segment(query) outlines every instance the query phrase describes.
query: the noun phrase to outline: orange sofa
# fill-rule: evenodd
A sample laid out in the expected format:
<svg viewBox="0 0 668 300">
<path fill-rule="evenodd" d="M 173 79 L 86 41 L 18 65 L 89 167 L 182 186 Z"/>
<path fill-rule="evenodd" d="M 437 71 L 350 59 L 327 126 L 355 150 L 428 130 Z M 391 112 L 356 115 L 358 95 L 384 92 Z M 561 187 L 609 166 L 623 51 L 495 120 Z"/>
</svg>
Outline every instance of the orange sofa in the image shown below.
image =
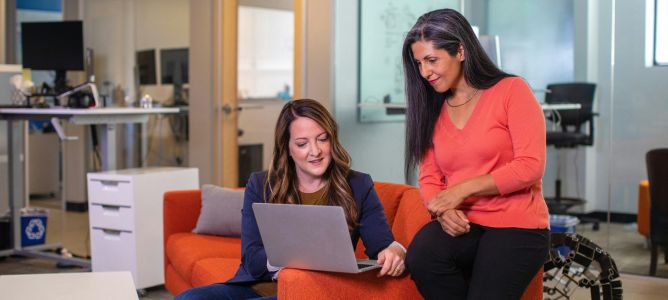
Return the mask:
<svg viewBox="0 0 668 300">
<path fill-rule="evenodd" d="M 240 264 L 240 238 L 204 235 L 192 233 L 201 209 L 201 191 L 195 190 L 165 192 L 164 201 L 164 231 L 165 285 L 169 292 L 176 295 L 189 288 L 222 282 L 232 277 Z M 282 270 L 278 282 L 278 299 L 285 299 L 421 299 L 417 289 L 409 276 L 376 278 L 376 272 L 368 272 L 360 274 L 345 274 L 289 269 Z M 405 245 L 409 245 L 415 233 L 431 219 L 424 207 L 418 191 L 415 187 L 399 184 L 376 182 L 375 188 L 383 204 L 387 218 L 396 240 Z M 522 297 L 523 300 L 542 299 L 542 270 L 534 278 Z M 361 241 L 356 248 L 356 255 L 362 259 L 364 249 Z"/>
</svg>

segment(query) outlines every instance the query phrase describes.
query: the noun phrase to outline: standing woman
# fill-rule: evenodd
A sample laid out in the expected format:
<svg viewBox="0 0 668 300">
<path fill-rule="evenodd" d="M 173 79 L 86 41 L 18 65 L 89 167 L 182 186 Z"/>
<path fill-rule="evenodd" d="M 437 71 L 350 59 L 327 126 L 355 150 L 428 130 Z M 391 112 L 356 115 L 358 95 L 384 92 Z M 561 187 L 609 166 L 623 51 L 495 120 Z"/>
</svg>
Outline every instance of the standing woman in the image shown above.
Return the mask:
<svg viewBox="0 0 668 300">
<path fill-rule="evenodd" d="M 367 256 L 382 265 L 377 276 L 400 276 L 404 271 L 405 248 L 394 240 L 385 216 L 383 207 L 376 193 L 370 176 L 350 169 L 351 158 L 338 139 L 337 124 L 327 110 L 316 100 L 305 99 L 290 101 L 284 106 L 278 118 L 276 126 L 273 158 L 268 171 L 253 173 L 250 177 L 244 195 L 242 214 L 241 246 L 242 254 L 241 263 L 235 276 L 226 282 L 190 289 L 179 295 L 175 299 L 253 299 L 257 298 L 276 299 L 279 270 L 269 264 L 252 208 L 253 203 L 264 202 L 303 205 L 334 205 L 343 207 L 354 247 L 361 236 Z"/>
<path fill-rule="evenodd" d="M 450 9 L 442 9 L 427 13 L 420 17 L 405 38 L 402 52 L 408 106 L 406 126 L 406 175 L 418 164 L 420 192 L 427 208 L 435 219 L 420 230 L 408 248 L 406 265 L 421 294 L 427 299 L 520 299 L 525 289 L 546 260 L 549 247 L 548 212 L 542 193 L 542 177 L 544 172 L 546 151 L 545 124 L 542 110 L 524 79 L 500 71 L 484 52 L 469 23 L 460 13 Z"/>
</svg>

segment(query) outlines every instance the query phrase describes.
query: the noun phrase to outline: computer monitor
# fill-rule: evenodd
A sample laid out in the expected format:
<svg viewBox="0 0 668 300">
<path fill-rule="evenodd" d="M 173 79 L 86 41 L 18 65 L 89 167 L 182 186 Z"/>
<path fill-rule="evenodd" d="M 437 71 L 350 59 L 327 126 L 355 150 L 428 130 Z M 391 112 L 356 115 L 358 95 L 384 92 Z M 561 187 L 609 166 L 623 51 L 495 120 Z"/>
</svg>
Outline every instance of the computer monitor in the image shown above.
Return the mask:
<svg viewBox="0 0 668 300">
<path fill-rule="evenodd" d="M 139 85 L 153 85 L 157 83 L 156 74 L 156 53 L 155 49 L 150 49 L 146 50 L 136 51 L 136 61 L 139 78 Z"/>
<path fill-rule="evenodd" d="M 161 49 L 160 53 L 161 67 L 161 84 L 184 84 L 189 82 L 188 73 L 188 48 L 179 48 L 175 49 Z"/>
<path fill-rule="evenodd" d="M 21 23 L 22 53 L 22 61 L 23 67 L 35 70 L 56 70 L 55 89 L 58 94 L 67 89 L 65 79 L 66 71 L 71 70 L 84 70 L 84 60 L 83 27 L 82 21 L 64 21 L 60 22 L 29 22 Z"/>
</svg>

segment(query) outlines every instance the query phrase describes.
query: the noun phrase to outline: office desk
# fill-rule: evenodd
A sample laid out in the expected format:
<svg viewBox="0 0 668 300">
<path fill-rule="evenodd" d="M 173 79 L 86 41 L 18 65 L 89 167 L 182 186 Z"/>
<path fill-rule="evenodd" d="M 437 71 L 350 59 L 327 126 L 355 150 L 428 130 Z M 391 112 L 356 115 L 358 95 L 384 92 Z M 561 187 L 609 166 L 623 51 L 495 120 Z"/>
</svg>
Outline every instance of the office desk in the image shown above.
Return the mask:
<svg viewBox="0 0 668 300">
<path fill-rule="evenodd" d="M 130 123 L 146 123 L 150 114 L 171 114 L 179 112 L 179 108 L 108 108 L 86 109 L 54 108 L 41 109 L 31 108 L 0 108 L 0 119 L 7 121 L 8 173 L 8 192 L 9 208 L 11 216 L 12 243 L 13 249 L 0 252 L 0 256 L 19 255 L 44 258 L 85 267 L 90 267 L 90 261 L 74 258 L 65 258 L 59 255 L 33 251 L 53 248 L 53 245 L 47 245 L 22 248 L 20 234 L 20 216 L 19 209 L 23 206 L 26 199 L 24 173 L 21 156 L 23 152 L 24 138 L 23 120 L 50 120 L 54 118 L 63 119 L 75 124 L 89 125 L 96 124 L 101 126 L 101 135 L 100 140 L 102 152 L 103 170 L 116 170 L 116 125 Z"/>
</svg>

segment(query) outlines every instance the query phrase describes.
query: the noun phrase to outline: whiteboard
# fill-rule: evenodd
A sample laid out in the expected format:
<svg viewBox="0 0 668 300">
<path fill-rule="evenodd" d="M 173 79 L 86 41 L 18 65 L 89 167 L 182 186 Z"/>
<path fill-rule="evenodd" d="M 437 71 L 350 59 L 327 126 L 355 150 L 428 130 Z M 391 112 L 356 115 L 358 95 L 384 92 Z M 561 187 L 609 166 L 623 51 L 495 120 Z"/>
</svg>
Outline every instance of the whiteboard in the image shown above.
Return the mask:
<svg viewBox="0 0 668 300">
<path fill-rule="evenodd" d="M 418 17 L 429 11 L 444 8 L 449 8 L 460 10 L 460 0 L 388 0 L 386 1 L 359 1 L 359 22 L 360 26 L 359 43 L 359 96 L 360 108 L 359 118 L 361 122 L 394 121 L 404 121 L 405 115 L 392 108 L 387 108 L 384 106 L 402 106 L 405 102 L 403 69 L 401 55 L 403 42 L 406 34 L 415 23 Z"/>
</svg>

